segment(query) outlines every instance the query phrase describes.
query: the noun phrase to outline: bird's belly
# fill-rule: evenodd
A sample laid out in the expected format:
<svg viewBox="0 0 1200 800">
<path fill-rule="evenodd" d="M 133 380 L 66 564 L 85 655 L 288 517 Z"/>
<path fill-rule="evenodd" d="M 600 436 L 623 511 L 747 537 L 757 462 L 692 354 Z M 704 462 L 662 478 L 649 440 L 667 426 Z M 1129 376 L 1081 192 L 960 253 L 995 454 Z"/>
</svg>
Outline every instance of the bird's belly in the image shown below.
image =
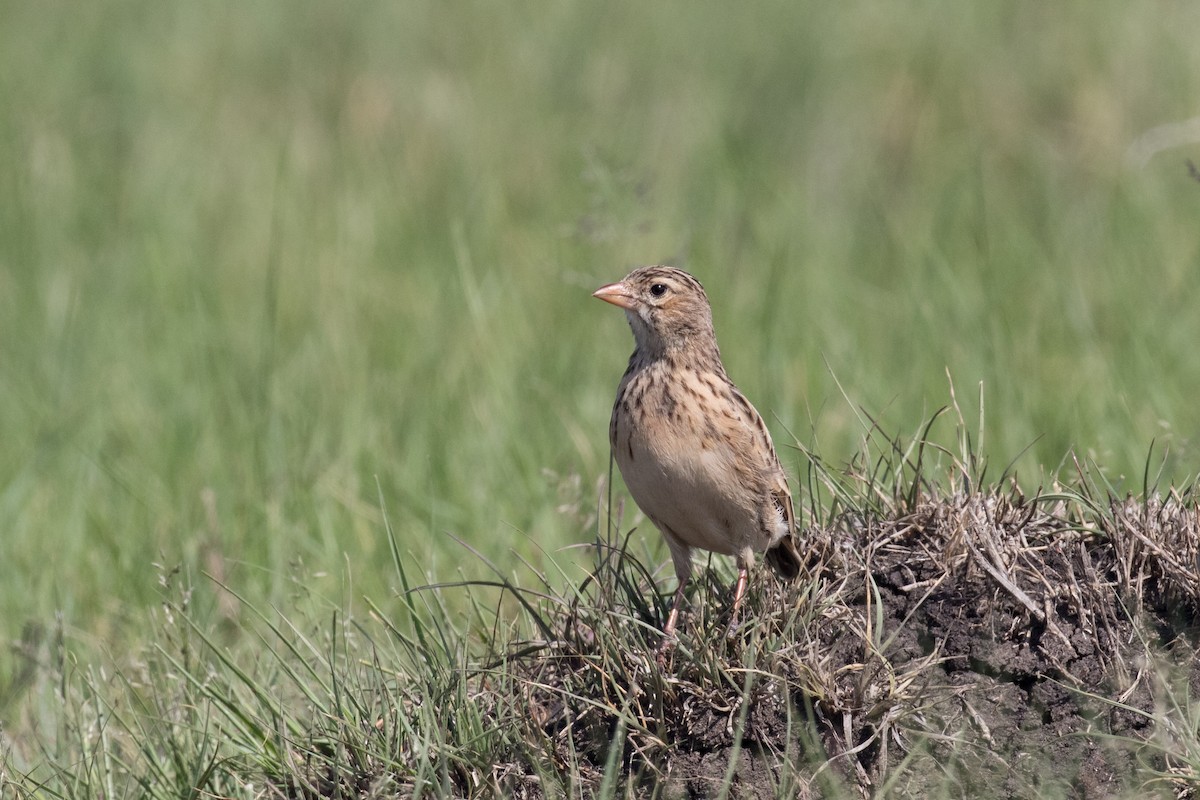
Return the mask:
<svg viewBox="0 0 1200 800">
<path fill-rule="evenodd" d="M 767 546 L 769 538 L 762 530 L 755 498 L 749 497 L 746 488 L 736 485 L 736 473 L 718 451 L 660 444 L 653 449 L 637 436 L 628 441 L 624 451 L 616 450 L 618 465 L 633 499 L 646 515 L 665 526 L 687 545 L 727 555 L 739 554 L 747 547 L 760 551 Z"/>
</svg>

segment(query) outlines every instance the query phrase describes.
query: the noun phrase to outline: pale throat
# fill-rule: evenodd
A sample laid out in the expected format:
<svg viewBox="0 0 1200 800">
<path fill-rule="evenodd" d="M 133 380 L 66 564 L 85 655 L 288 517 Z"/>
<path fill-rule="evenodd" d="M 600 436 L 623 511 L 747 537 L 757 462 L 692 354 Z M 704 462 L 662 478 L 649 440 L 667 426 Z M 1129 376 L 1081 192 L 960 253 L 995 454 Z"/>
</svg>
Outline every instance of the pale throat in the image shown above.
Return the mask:
<svg viewBox="0 0 1200 800">
<path fill-rule="evenodd" d="M 652 361 L 663 359 L 682 361 L 684 363 L 691 361 L 707 366 L 713 362 L 720 365 L 720 352 L 711 326 L 689 326 L 665 336 L 657 331 L 634 311 L 627 309 L 626 315 L 634 336 L 636 346 L 635 351 L 641 360 Z"/>
</svg>

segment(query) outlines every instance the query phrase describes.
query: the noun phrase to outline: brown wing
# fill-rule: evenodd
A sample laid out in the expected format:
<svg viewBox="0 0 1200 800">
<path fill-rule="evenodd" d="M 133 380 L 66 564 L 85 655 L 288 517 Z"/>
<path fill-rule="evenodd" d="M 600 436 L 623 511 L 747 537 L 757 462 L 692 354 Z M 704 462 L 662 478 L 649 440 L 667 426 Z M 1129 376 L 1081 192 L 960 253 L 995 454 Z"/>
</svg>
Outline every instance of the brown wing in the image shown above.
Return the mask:
<svg viewBox="0 0 1200 800">
<path fill-rule="evenodd" d="M 779 460 L 769 433 L 761 416 L 753 406 L 734 386 L 733 395 L 748 420 L 752 423 L 757 447 L 767 460 L 766 466 L 771 473 L 769 489 L 773 500 L 780 510 L 787 527 L 787 532 L 765 552 L 765 559 L 782 578 L 790 580 L 798 576 L 802 567 L 802 561 L 795 542 L 795 519 L 793 502 L 785 473 Z"/>
<path fill-rule="evenodd" d="M 772 475 L 769 487 L 772 497 L 779 507 L 788 527 L 789 534 L 793 534 L 795 530 L 794 508 L 785 473 L 773 445 L 771 437 L 763 419 L 751 403 L 731 382 L 730 385 L 733 397 L 753 432 L 755 448 L 766 461 L 764 465 Z"/>
<path fill-rule="evenodd" d="M 795 522 L 793 502 L 791 494 L 785 477 L 781 467 L 779 474 L 779 479 L 773 490 L 773 495 L 775 502 L 779 505 L 788 528 L 788 535 L 795 535 Z"/>
</svg>

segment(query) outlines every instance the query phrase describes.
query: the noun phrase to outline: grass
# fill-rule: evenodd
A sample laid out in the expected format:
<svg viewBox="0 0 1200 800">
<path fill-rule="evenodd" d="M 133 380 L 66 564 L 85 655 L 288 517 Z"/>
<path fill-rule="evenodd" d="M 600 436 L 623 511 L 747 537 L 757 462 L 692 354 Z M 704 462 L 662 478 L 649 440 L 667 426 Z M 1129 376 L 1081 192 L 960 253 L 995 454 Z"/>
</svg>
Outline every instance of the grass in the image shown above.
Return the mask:
<svg viewBox="0 0 1200 800">
<path fill-rule="evenodd" d="M 160 687 L 176 671 L 166 658 L 193 619 L 192 645 L 251 707 L 303 691 L 269 655 L 283 640 L 251 620 L 292 621 L 333 664 L 345 620 L 408 620 L 397 562 L 414 584 L 484 579 L 516 581 L 558 598 L 593 566 L 582 551 L 561 548 L 594 540 L 596 488 L 608 469 L 604 421 L 630 341 L 621 319 L 587 295 L 634 264 L 669 260 L 694 271 L 708 286 L 728 367 L 782 441 L 797 440 L 787 466 L 800 484 L 812 462 L 836 475 L 873 429 L 910 432 L 958 391 L 974 451 L 992 456 L 983 484 L 1011 474 L 1029 497 L 1080 462 L 1105 494 L 1189 485 L 1195 475 L 1200 324 L 1191 312 L 1200 186 L 1187 173 L 1198 146 L 1187 142 L 1130 166 L 1125 156 L 1147 130 L 1194 116 L 1196 11 L 1182 5 L 1137 9 L 1110 2 L 978 9 L 942 2 L 917 10 L 872 3 L 853 9 L 762 2 L 733 16 L 680 4 L 395 6 L 191 9 L 140 3 L 38 8 L 6 3 L 0 48 L 0 343 L 0 639 L 0 746 L 25 760 L 43 735 L 70 754 L 68 718 L 93 731 L 114 675 Z M 445 605 L 444 677 L 466 657 L 453 647 L 524 613 L 510 592 L 478 599 L 435 593 Z M 204 772 L 215 753 L 200 746 L 213 718 L 169 720 L 149 708 L 123 721 L 152 741 L 180 737 L 178 774 Z M 814 523 L 838 518 L 852 500 L 811 481 L 802 498 Z M 658 565 L 662 552 L 639 532 L 632 541 L 639 564 Z M 134 758 L 77 735 L 98 763 Z M 961 452 L 956 435 L 934 426 L 929 447 Z M 252 680 L 262 698 L 232 668 L 276 663 Z M 246 740 L 279 727 L 267 710 Z M 165 575 L 178 613 L 162 619 Z M 432 755 L 424 781 L 450 780 Z M 388 695 L 368 670 L 363 692 Z M 852 468 L 868 479 L 877 465 L 859 458 Z"/>
<path fill-rule="evenodd" d="M 670 590 L 636 551 L 636 528 L 602 513 L 583 581 L 563 584 L 572 567 L 548 555 L 564 571 L 523 585 L 472 553 L 494 578 L 415 586 L 392 528 L 387 532 L 399 602 L 385 608 L 369 598 L 361 612 L 311 596 L 294 602 L 290 612 L 244 604 L 233 651 L 225 621 L 192 608 L 195 586 L 185 573 L 164 574 L 147 650 L 135 660 L 101 667 L 79 665 L 56 644 L 57 666 L 42 689 L 62 706 L 33 738 L 10 745 L 3 777 L 17 797 L 148 797 L 737 796 L 1075 796 L 1080 789 L 1110 796 L 1190 796 L 1200 785 L 1194 684 L 1197 679 L 1194 616 L 1200 605 L 1193 574 L 1177 564 L 1200 557 L 1194 490 L 1138 501 L 1108 495 L 1086 472 L 1031 499 L 1015 488 L 945 492 L 939 488 L 971 474 L 972 453 L 949 454 L 925 442 L 872 438 L 874 473 L 834 472 L 813 457 L 808 475 L 841 503 L 841 511 L 803 532 L 818 554 L 796 586 L 784 587 L 759 574 L 740 625 L 728 627 L 729 566 L 706 569 L 693 592 L 678 644 L 663 660 L 657 653 Z M 506 595 L 517 610 L 497 613 Z"/>
</svg>

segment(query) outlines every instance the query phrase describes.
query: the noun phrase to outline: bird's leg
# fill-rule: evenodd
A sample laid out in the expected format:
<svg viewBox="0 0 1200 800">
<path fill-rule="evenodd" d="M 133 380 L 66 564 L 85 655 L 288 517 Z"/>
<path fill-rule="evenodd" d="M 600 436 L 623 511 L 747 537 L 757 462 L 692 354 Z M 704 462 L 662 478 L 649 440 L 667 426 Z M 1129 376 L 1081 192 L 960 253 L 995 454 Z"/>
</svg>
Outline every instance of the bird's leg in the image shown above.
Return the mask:
<svg viewBox="0 0 1200 800">
<path fill-rule="evenodd" d="M 673 647 L 676 640 L 675 630 L 680 606 L 682 602 L 686 585 L 686 581 L 680 581 L 674 596 L 673 603 L 663 630 L 663 635 L 657 653 L 657 661 L 661 669 L 666 666 L 667 655 Z"/>
<path fill-rule="evenodd" d="M 736 630 L 738 623 L 738 612 L 744 596 L 748 582 L 749 562 L 744 558 L 738 557 L 738 577 L 734 589 L 734 596 L 728 628 L 728 633 L 732 633 Z"/>
<path fill-rule="evenodd" d="M 670 612 L 663 630 L 663 638 L 659 648 L 660 656 L 671 648 L 675 639 L 675 630 L 680 608 L 683 602 L 685 589 L 691 576 L 690 548 L 664 526 L 655 521 L 656 525 L 662 530 L 672 557 L 678 583 Z"/>
<path fill-rule="evenodd" d="M 736 615 L 744 596 L 748 581 L 748 568 L 744 566 L 739 568 L 739 572 L 735 587 L 732 614 Z"/>
</svg>

